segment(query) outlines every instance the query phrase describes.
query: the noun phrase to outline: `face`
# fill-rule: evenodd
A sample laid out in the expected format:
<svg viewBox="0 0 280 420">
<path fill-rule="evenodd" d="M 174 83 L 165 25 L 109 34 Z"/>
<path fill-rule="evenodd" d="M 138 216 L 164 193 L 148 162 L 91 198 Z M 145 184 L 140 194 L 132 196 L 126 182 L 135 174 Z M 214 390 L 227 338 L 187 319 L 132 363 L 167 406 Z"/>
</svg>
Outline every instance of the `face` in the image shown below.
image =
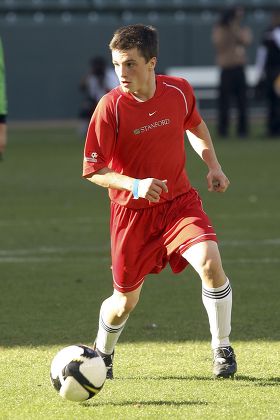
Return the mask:
<svg viewBox="0 0 280 420">
<path fill-rule="evenodd" d="M 156 58 L 154 57 L 147 62 L 143 56 L 141 56 L 138 49 L 134 47 L 134 49 L 124 51 L 116 50 L 112 50 L 112 59 L 114 67 L 122 88 L 127 93 L 132 93 L 140 97 L 149 97 L 149 92 L 153 87 L 155 76 L 154 70 L 156 62 Z"/>
</svg>

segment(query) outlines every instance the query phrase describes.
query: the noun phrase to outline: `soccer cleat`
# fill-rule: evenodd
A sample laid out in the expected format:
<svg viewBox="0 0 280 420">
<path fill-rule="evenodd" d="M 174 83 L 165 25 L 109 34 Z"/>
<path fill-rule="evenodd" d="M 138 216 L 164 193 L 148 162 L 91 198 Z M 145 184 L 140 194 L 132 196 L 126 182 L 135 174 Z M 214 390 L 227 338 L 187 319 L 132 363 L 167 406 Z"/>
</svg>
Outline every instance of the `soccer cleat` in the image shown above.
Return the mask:
<svg viewBox="0 0 280 420">
<path fill-rule="evenodd" d="M 104 362 L 107 369 L 106 379 L 114 379 L 113 372 L 113 365 L 114 351 L 113 353 L 108 355 L 103 353 L 97 348 L 95 344 L 94 343 L 94 348 L 97 352 L 102 358 Z"/>
<path fill-rule="evenodd" d="M 234 374 L 235 374 L 237 370 L 237 366 L 236 359 L 233 348 L 230 346 L 227 347 L 222 347 L 214 349 L 213 374 L 214 373 L 215 378 L 230 378 L 228 377 L 234 378 Z"/>
</svg>

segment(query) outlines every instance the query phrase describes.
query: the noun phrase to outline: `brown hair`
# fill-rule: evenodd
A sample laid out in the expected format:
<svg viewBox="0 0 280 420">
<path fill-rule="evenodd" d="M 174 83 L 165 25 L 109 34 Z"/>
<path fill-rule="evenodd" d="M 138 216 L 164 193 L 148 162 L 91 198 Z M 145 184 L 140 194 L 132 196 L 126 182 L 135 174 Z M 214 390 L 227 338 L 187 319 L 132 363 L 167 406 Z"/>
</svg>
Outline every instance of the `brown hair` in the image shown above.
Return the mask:
<svg viewBox="0 0 280 420">
<path fill-rule="evenodd" d="M 158 35 L 157 30 L 152 26 L 148 26 L 141 24 L 135 24 L 122 27 L 116 30 L 112 39 L 108 47 L 112 50 L 116 50 L 125 51 L 130 49 L 137 48 L 142 56 L 144 57 L 147 63 L 152 57 L 157 57 L 159 48 Z"/>
</svg>

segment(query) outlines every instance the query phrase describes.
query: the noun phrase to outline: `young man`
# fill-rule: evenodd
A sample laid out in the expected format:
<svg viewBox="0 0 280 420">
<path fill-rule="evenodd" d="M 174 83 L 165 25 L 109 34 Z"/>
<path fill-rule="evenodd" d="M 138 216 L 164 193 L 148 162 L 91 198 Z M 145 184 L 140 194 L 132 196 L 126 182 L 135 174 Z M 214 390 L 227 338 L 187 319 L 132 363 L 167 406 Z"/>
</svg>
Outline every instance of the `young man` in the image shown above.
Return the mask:
<svg viewBox="0 0 280 420">
<path fill-rule="evenodd" d="M 6 90 L 5 77 L 5 73 L 4 56 L 1 38 L 0 39 L 0 162 L 2 158 L 4 150 L 5 150 L 7 139 L 7 130 L 6 125 L 7 109 Z"/>
<path fill-rule="evenodd" d="M 86 139 L 83 174 L 89 181 L 108 189 L 111 202 L 111 249 L 114 292 L 101 306 L 98 332 L 95 343 L 95 347 L 104 360 L 107 367 L 107 378 L 113 378 L 112 364 L 115 346 L 130 314 L 138 302 L 145 277 L 150 273 L 158 273 L 169 263 L 175 274 L 181 271 L 190 263 L 202 279 L 202 297 L 209 319 L 214 355 L 214 376 L 219 377 L 232 377 L 237 370 L 234 352 L 230 344 L 232 294 L 231 287 L 222 267 L 215 231 L 203 209 L 198 193 L 192 188 L 185 169 L 184 132 L 189 129 L 189 138 L 192 146 L 209 168 L 207 179 L 209 191 L 224 192 L 230 184 L 217 159 L 208 129 L 197 111 L 192 88 L 185 80 L 167 76 L 155 75 L 158 50 L 157 30 L 152 27 L 139 24 L 120 28 L 116 31 L 110 44 L 113 62 L 120 84 L 101 99 L 92 117 Z"/>
</svg>

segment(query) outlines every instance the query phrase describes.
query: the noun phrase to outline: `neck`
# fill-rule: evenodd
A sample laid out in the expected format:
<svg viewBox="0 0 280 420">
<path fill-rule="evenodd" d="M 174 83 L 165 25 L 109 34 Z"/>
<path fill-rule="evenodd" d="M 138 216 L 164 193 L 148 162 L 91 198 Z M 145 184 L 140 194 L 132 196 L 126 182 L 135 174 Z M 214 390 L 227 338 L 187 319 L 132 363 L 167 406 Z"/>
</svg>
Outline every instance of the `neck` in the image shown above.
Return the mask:
<svg viewBox="0 0 280 420">
<path fill-rule="evenodd" d="M 151 76 L 151 80 L 147 83 L 143 89 L 139 89 L 138 91 L 132 92 L 132 94 L 136 99 L 144 102 L 150 99 L 154 96 L 156 89 L 156 78 L 154 73 L 152 78 Z"/>
</svg>

